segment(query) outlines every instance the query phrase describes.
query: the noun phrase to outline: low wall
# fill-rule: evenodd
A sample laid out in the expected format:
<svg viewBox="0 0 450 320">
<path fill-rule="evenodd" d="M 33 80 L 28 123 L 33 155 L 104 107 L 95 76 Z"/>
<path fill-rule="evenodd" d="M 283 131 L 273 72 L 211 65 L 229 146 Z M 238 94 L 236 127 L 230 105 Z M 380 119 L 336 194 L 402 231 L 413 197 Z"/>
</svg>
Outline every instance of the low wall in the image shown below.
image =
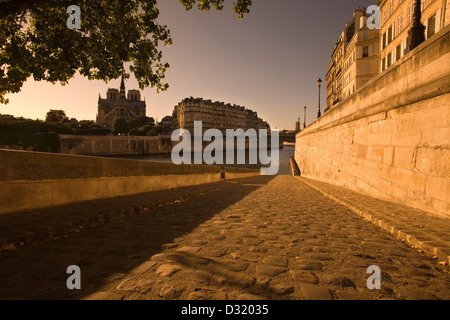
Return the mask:
<svg viewBox="0 0 450 320">
<path fill-rule="evenodd" d="M 354 95 L 333 108 L 296 136 L 295 159 L 303 176 L 338 185 L 379 198 L 421 209 L 432 213 L 450 217 L 450 27 L 446 27 L 363 87 Z"/>
<path fill-rule="evenodd" d="M 99 136 L 77 135 L 71 135 L 59 134 L 60 144 L 60 152 L 64 154 L 89 155 L 100 155 L 104 156 L 109 155 L 141 155 L 164 154 L 170 154 L 172 150 L 172 142 L 169 136 L 165 137 L 159 136 Z"/>
<path fill-rule="evenodd" d="M 221 168 L 225 179 L 228 180 L 245 178 L 254 176 L 259 175 L 260 175 L 260 169 L 252 169 L 240 168 L 226 167 L 226 166 Z"/>
<path fill-rule="evenodd" d="M 149 191 L 169 189 L 179 187 L 196 185 L 220 181 L 222 176 L 226 179 L 234 179 L 259 175 L 260 170 L 250 170 L 201 165 L 175 165 L 171 163 L 162 163 L 123 159 L 116 159 L 86 156 L 79 156 L 23 151 L 0 150 L 0 214 L 15 211 L 54 206 L 83 201 L 135 194 Z"/>
</svg>

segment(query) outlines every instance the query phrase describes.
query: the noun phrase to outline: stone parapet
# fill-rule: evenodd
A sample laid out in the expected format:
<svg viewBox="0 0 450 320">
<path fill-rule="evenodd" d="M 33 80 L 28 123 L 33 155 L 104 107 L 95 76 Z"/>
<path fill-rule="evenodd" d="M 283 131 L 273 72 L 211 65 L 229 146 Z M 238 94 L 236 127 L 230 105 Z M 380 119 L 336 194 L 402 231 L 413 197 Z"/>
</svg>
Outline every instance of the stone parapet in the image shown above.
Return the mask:
<svg viewBox="0 0 450 320">
<path fill-rule="evenodd" d="M 77 202 L 136 194 L 150 191 L 163 190 L 187 186 L 216 182 L 222 179 L 234 179 L 259 175 L 261 170 L 249 170 L 202 165 L 175 165 L 171 163 L 161 163 L 135 160 L 106 158 L 8 150 L 0 150 L 0 214 L 14 211 L 56 206 Z"/>
<path fill-rule="evenodd" d="M 141 155 L 164 154 L 170 154 L 172 147 L 172 142 L 169 136 L 99 136 L 79 135 L 59 134 L 60 148 L 60 152 L 64 154 L 91 155 L 99 155 L 103 156 L 116 155 Z"/>
</svg>

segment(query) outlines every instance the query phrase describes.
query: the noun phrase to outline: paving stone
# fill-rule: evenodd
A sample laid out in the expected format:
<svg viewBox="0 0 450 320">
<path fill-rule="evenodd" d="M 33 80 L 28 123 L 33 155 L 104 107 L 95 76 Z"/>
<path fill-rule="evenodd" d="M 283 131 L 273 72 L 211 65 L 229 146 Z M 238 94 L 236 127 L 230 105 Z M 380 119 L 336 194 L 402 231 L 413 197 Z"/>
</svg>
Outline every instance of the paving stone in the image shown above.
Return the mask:
<svg viewBox="0 0 450 320">
<path fill-rule="evenodd" d="M 169 253 L 158 253 L 160 254 L 156 254 L 151 257 L 151 260 L 160 261 L 176 261 L 176 259 L 178 259 L 180 255 L 179 254 Z"/>
<path fill-rule="evenodd" d="M 247 288 L 252 286 L 256 283 L 256 279 L 254 277 L 250 276 L 240 273 L 235 273 L 233 274 L 226 274 L 223 279 L 224 281 L 222 282 L 229 284 L 237 285 L 242 288 Z"/>
<path fill-rule="evenodd" d="M 187 300 L 220 300 L 225 301 L 223 300 L 228 300 L 228 296 L 226 292 L 224 290 L 218 291 L 212 289 L 208 289 L 198 288 L 192 292 L 188 295 Z"/>
<path fill-rule="evenodd" d="M 178 298 L 182 293 L 185 289 L 186 288 L 176 288 L 173 286 L 168 284 L 164 284 L 160 290 L 158 296 L 164 299 L 171 300 Z"/>
<path fill-rule="evenodd" d="M 355 283 L 350 279 L 348 277 L 342 276 L 335 276 L 337 277 L 333 277 L 327 282 L 330 284 L 338 286 L 347 287 L 356 287 Z"/>
<path fill-rule="evenodd" d="M 153 261 L 147 261 L 141 264 L 137 267 L 131 271 L 131 273 L 140 274 L 144 273 L 150 269 L 150 268 L 154 267 L 157 263 Z"/>
<path fill-rule="evenodd" d="M 308 261 L 308 262 L 300 264 L 298 266 L 299 269 L 308 270 L 318 271 L 322 271 L 323 269 L 323 263 L 315 261 Z"/>
<path fill-rule="evenodd" d="M 204 283 L 211 284 L 215 284 L 218 282 L 218 278 L 220 278 L 216 276 L 211 272 L 207 270 L 196 270 L 194 274 L 194 277 L 197 283 Z"/>
<path fill-rule="evenodd" d="M 373 300 L 371 297 L 362 293 L 356 292 L 351 292 L 340 290 L 336 290 L 335 295 L 336 293 L 337 299 L 342 300 Z"/>
<path fill-rule="evenodd" d="M 163 277 L 168 277 L 181 270 L 181 267 L 175 265 L 163 264 L 165 265 L 161 265 L 156 271 L 156 274 L 158 274 Z"/>
<path fill-rule="evenodd" d="M 261 235 L 260 233 L 260 238 L 264 240 L 277 240 L 278 238 L 278 236 L 274 234 L 268 233 L 262 233 Z"/>
<path fill-rule="evenodd" d="M 9 244 L 5 244 L 1 246 L 0 251 L 13 251 L 17 250 L 17 247 L 13 244 L 15 243 L 7 243 Z"/>
<path fill-rule="evenodd" d="M 246 262 L 236 261 L 226 260 L 225 260 L 218 262 L 222 265 L 220 266 L 230 271 L 241 272 L 247 270 L 250 264 Z"/>
<path fill-rule="evenodd" d="M 422 290 L 416 290 L 418 291 L 410 292 L 408 294 L 408 299 L 415 300 L 440 300 L 436 295 L 430 292 Z"/>
<path fill-rule="evenodd" d="M 333 260 L 335 259 L 328 254 L 320 253 L 312 253 L 307 255 L 308 258 L 311 259 L 323 261 L 328 261 Z"/>
<path fill-rule="evenodd" d="M 202 248 L 200 247 L 191 247 L 186 246 L 175 250 L 177 251 L 175 252 L 191 254 L 193 255 L 198 253 Z"/>
<path fill-rule="evenodd" d="M 283 295 L 290 294 L 294 292 L 294 286 L 289 284 L 283 283 L 270 283 L 270 287 L 276 294 Z"/>
<path fill-rule="evenodd" d="M 208 258 L 199 256 L 195 256 L 188 254 L 182 254 L 184 255 L 180 255 L 176 260 L 173 260 L 179 263 L 179 264 L 188 265 L 207 265 L 212 262 L 212 260 Z"/>
<path fill-rule="evenodd" d="M 318 284 L 318 279 L 316 275 L 313 273 L 300 270 L 290 270 L 290 273 L 294 281 L 304 283 Z"/>
<path fill-rule="evenodd" d="M 261 265 L 257 265 L 256 268 L 257 273 L 261 275 L 270 276 L 277 276 L 281 274 L 286 272 L 287 270 L 284 268 L 269 265 L 265 265 L 263 264 Z"/>
<path fill-rule="evenodd" d="M 301 284 L 300 287 L 301 290 L 307 301 L 308 300 L 333 300 L 331 295 L 328 289 L 326 288 L 320 287 L 316 285 L 310 284 Z"/>
<path fill-rule="evenodd" d="M 107 292 L 99 291 L 101 292 L 97 292 L 87 295 L 89 296 L 84 297 L 83 300 L 122 300 L 124 296 L 116 293 Z"/>
<path fill-rule="evenodd" d="M 175 243 L 169 243 L 161 245 L 161 249 L 164 250 L 171 249 L 179 246 L 179 244 Z"/>
<path fill-rule="evenodd" d="M 276 266 L 287 267 L 288 265 L 288 259 L 284 257 L 276 256 L 268 256 L 264 258 L 262 262 L 268 264 L 274 265 Z"/>
<path fill-rule="evenodd" d="M 248 248 L 249 252 L 257 252 L 264 253 L 268 251 L 268 248 L 264 248 L 259 246 L 251 246 Z"/>
<path fill-rule="evenodd" d="M 137 292 L 141 294 L 145 294 L 151 291 L 154 281 L 150 280 L 140 277 L 129 277 L 131 278 L 127 278 L 120 283 L 117 287 L 118 290 L 127 291 L 132 291 Z"/>
<path fill-rule="evenodd" d="M 194 243 L 192 244 L 203 246 L 203 245 L 207 245 L 208 243 L 208 241 L 204 240 L 196 240 L 192 242 Z"/>
<path fill-rule="evenodd" d="M 230 254 L 233 259 L 237 259 L 247 261 L 253 262 L 257 262 L 258 260 L 258 258 L 256 254 L 248 252 L 241 251 L 237 251 Z"/>
<path fill-rule="evenodd" d="M 238 295 L 237 300 L 249 301 L 254 300 L 258 301 L 263 300 L 269 300 L 269 298 L 265 296 L 260 295 L 251 293 L 245 293 Z"/>
</svg>

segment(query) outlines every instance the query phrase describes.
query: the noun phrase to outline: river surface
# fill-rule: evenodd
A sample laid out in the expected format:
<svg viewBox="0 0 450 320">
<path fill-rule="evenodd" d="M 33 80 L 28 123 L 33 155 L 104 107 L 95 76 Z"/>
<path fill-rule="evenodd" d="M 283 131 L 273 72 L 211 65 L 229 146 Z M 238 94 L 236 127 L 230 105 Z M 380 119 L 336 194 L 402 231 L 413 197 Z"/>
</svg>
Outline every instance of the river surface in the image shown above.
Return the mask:
<svg viewBox="0 0 450 320">
<path fill-rule="evenodd" d="M 294 156 L 295 150 L 295 146 L 286 145 L 281 149 L 279 151 L 279 168 L 278 175 L 290 175 L 290 170 L 289 168 L 290 164 L 290 157 Z M 161 154 L 159 155 L 149 155 L 141 156 L 143 155 L 135 156 L 122 156 L 119 158 L 133 159 L 138 160 L 158 162 L 172 162 L 171 154 Z M 260 164 L 249 164 L 249 153 L 247 150 L 245 164 L 237 164 L 237 152 L 235 152 L 235 160 L 233 164 L 227 163 L 226 164 L 224 160 L 224 164 L 235 167 L 239 167 L 257 169 L 261 168 L 263 166 Z M 270 157 L 270 151 L 269 154 Z"/>
</svg>

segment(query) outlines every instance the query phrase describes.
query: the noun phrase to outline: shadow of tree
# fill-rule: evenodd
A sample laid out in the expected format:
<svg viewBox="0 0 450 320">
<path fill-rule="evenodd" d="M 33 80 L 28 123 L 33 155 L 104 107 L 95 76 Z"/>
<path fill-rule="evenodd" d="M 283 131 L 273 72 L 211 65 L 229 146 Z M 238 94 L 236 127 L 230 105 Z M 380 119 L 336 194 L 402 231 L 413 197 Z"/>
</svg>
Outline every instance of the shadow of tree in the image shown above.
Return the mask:
<svg viewBox="0 0 450 320">
<path fill-rule="evenodd" d="M 0 299 L 79 299 L 97 291 L 115 279 L 119 279 L 152 256 L 161 252 L 165 245 L 188 233 L 201 224 L 256 190 L 274 178 L 270 175 L 251 178 L 241 179 L 230 188 L 208 192 L 203 192 L 184 200 L 173 201 L 171 205 L 161 205 L 140 214 L 123 217 L 121 221 L 114 221 L 81 229 L 64 237 L 42 241 L 36 244 L 24 246 L 16 251 L 0 252 L 1 265 L 0 276 Z M 67 290 L 66 281 L 69 276 L 66 272 L 69 265 L 77 265 L 81 268 L 82 290 Z M 128 198 L 127 206 L 132 205 L 133 201 Z M 86 206 L 83 210 L 89 210 L 90 206 Z M 78 213 L 72 210 L 73 216 Z"/>
</svg>

